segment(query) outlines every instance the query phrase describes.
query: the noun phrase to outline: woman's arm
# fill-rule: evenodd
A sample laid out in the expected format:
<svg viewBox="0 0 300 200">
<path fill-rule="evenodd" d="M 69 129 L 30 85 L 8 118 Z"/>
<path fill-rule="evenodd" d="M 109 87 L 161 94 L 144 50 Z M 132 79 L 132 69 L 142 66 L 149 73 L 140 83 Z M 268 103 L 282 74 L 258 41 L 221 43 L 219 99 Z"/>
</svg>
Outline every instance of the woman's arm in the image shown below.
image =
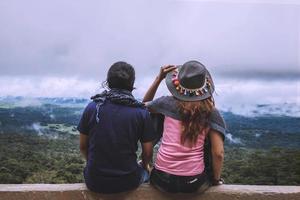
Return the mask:
<svg viewBox="0 0 300 200">
<path fill-rule="evenodd" d="M 214 179 L 215 184 L 219 184 L 218 183 L 221 177 L 221 173 L 223 164 L 224 156 L 224 144 L 223 140 L 221 136 L 218 132 L 214 130 L 210 130 L 209 135 L 210 133 L 211 146 L 212 160 Z"/>
<path fill-rule="evenodd" d="M 82 134 L 80 134 L 80 151 L 83 156 L 85 159 L 86 161 L 88 157 L 88 135 Z"/>
<path fill-rule="evenodd" d="M 173 65 L 167 65 L 162 67 L 161 68 L 159 74 L 155 79 L 154 81 L 144 96 L 143 101 L 144 102 L 152 101 L 159 86 L 161 82 L 166 76 L 166 74 L 175 69 L 177 67 Z"/>
</svg>

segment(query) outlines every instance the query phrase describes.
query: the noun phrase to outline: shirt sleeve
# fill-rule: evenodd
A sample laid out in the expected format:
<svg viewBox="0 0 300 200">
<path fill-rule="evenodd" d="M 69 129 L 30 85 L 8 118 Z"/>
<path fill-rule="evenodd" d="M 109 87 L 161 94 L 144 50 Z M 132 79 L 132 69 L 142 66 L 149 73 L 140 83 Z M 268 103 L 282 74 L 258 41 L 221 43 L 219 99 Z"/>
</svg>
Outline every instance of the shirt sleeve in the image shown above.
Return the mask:
<svg viewBox="0 0 300 200">
<path fill-rule="evenodd" d="M 158 113 L 160 113 L 162 109 L 166 106 L 169 107 L 168 103 L 170 103 L 170 98 L 173 98 L 168 96 L 163 96 L 161 97 L 160 97 L 148 103 L 147 104 L 147 108 L 152 110 Z"/>
<path fill-rule="evenodd" d="M 142 128 L 142 132 L 141 137 L 140 139 L 141 143 L 149 142 L 155 140 L 157 136 L 156 136 L 153 125 L 151 117 L 149 112 L 147 111 L 145 111 L 143 127 Z"/>
<path fill-rule="evenodd" d="M 212 113 L 211 114 L 210 121 L 210 125 L 211 129 L 212 129 L 220 133 L 224 141 L 225 137 L 226 129 L 226 124 L 223 118 L 220 113 L 217 109 L 214 109 Z"/>
<path fill-rule="evenodd" d="M 148 104 L 147 102 L 147 106 L 146 104 L 147 108 L 155 112 L 159 112 L 159 111 L 162 106 L 163 105 L 161 105 L 164 99 L 165 99 L 164 95 L 163 97 L 160 97 L 152 101 L 151 100 Z"/>
<path fill-rule="evenodd" d="M 178 109 L 177 104 L 177 100 L 173 99 L 175 98 L 171 96 L 162 96 L 162 97 L 155 99 L 155 100 L 148 103 L 147 102 L 147 107 L 151 112 L 163 114 L 163 115 L 171 117 L 178 120 L 181 120 L 181 116 Z"/>
<path fill-rule="evenodd" d="M 84 110 L 78 125 L 77 128 L 77 129 L 80 133 L 81 134 L 88 135 L 89 131 L 88 125 L 89 119 L 89 104 Z"/>
</svg>

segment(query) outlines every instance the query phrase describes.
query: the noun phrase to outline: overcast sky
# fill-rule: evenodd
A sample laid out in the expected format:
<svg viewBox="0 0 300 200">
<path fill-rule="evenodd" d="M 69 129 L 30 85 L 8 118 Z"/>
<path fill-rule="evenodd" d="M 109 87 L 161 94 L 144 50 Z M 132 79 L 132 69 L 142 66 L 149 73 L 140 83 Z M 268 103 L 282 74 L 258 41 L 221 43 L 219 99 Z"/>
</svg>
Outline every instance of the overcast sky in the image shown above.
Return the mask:
<svg viewBox="0 0 300 200">
<path fill-rule="evenodd" d="M 242 90 L 246 91 L 255 85 L 255 88 L 266 87 L 265 83 L 275 82 L 281 91 L 277 94 L 277 98 L 283 97 L 299 102 L 300 88 L 299 84 L 300 76 L 300 1 L 258 0 L 233 1 L 227 0 L 182 0 L 116 1 L 92 0 L 88 1 L 70 0 L 51 0 L 47 1 L 33 0 L 2 0 L 0 6 L 0 95 L 59 96 L 82 96 L 89 95 L 98 89 L 97 84 L 105 78 L 106 72 L 110 65 L 119 60 L 127 61 L 135 67 L 137 72 L 137 87 L 141 88 L 137 94 L 141 97 L 162 64 L 180 64 L 192 59 L 196 59 L 205 64 L 214 76 L 221 95 L 230 88 L 234 88 L 234 84 L 247 82 Z M 269 89 L 275 88 L 270 84 Z M 165 93 L 164 87 L 160 92 Z"/>
</svg>

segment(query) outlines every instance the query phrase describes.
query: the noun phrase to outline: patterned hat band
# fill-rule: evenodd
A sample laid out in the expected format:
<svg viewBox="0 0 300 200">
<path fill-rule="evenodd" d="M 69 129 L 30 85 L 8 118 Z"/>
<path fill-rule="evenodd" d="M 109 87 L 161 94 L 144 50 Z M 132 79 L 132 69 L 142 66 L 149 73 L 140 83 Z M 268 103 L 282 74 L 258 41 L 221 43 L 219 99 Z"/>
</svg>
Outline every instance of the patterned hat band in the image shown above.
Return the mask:
<svg viewBox="0 0 300 200">
<path fill-rule="evenodd" d="M 181 95 L 190 96 L 200 96 L 204 95 L 209 92 L 211 93 L 211 86 L 212 84 L 209 78 L 207 77 L 206 76 L 205 81 L 202 87 L 201 88 L 191 89 L 185 87 L 180 84 L 180 80 L 178 78 L 178 73 L 179 75 L 178 68 L 174 70 L 172 76 L 172 82 L 176 89 Z"/>
</svg>

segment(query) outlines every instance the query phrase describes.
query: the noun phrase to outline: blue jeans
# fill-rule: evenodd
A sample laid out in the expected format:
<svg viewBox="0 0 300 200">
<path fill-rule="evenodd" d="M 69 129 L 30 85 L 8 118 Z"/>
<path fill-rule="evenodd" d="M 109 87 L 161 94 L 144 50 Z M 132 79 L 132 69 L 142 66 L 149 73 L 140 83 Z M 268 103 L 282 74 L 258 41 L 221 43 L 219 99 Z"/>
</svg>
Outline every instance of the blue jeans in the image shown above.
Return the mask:
<svg viewBox="0 0 300 200">
<path fill-rule="evenodd" d="M 141 184 L 149 182 L 150 178 L 150 176 L 147 170 L 145 170 L 140 164 L 139 166 L 139 170 L 141 174 L 141 178 L 140 183 Z"/>
</svg>

